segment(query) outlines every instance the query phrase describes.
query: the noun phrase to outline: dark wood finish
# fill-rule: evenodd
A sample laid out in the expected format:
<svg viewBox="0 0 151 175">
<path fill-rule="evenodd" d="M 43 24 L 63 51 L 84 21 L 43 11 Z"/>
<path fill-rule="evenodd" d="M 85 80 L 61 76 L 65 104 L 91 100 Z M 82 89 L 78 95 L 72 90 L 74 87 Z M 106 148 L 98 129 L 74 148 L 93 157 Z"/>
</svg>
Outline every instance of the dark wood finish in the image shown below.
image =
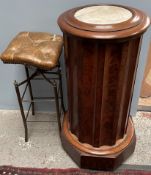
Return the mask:
<svg viewBox="0 0 151 175">
<path fill-rule="evenodd" d="M 65 57 L 67 74 L 68 100 L 68 111 L 64 119 L 62 133 L 62 143 L 64 148 L 78 165 L 83 168 L 110 170 L 115 168 L 119 165 L 134 151 L 135 145 L 135 133 L 133 124 L 130 118 L 130 109 L 137 66 L 138 64 L 138 59 L 141 43 L 142 33 L 146 30 L 150 23 L 149 18 L 145 16 L 145 14 L 136 9 L 125 7 L 131 10 L 133 14 L 131 19 L 125 22 L 119 24 L 111 25 L 108 31 L 104 30 L 108 25 L 96 26 L 80 22 L 74 18 L 74 13 L 82 7 L 67 11 L 59 17 L 58 22 L 64 34 Z"/>
<path fill-rule="evenodd" d="M 90 144 L 95 147 L 99 147 L 103 145 L 114 145 L 117 139 L 123 138 L 125 133 L 125 129 L 127 125 L 126 122 L 129 115 L 129 109 L 131 101 L 133 86 L 135 75 L 135 70 L 137 66 L 137 53 L 140 41 L 140 37 L 135 39 L 122 42 L 105 43 L 101 43 L 100 40 L 87 39 L 83 40 L 83 39 L 71 36 L 67 35 L 69 36 L 65 36 L 66 45 L 65 46 L 65 50 L 68 50 L 68 57 L 66 53 L 67 76 L 68 74 L 67 81 L 69 90 L 68 93 L 70 126 L 71 132 L 77 136 L 80 142 Z M 66 46 L 70 46 L 67 49 Z"/>
</svg>

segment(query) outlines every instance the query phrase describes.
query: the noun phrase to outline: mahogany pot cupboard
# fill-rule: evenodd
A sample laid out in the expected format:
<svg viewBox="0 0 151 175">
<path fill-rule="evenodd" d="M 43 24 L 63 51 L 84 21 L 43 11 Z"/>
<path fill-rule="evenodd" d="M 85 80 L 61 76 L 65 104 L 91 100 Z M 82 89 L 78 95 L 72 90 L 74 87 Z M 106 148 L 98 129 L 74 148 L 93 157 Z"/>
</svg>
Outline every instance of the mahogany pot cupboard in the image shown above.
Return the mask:
<svg viewBox="0 0 151 175">
<path fill-rule="evenodd" d="M 120 5 L 104 4 L 94 4 L 96 5 L 91 5 L 74 8 L 63 13 L 58 19 L 58 23 L 63 33 L 64 41 L 64 47 L 66 67 L 68 96 L 68 109 L 64 116 L 61 138 L 63 147 L 71 157 L 81 168 L 85 168 L 103 170 L 112 170 L 116 168 L 134 152 L 136 140 L 134 126 L 130 114 L 130 110 L 136 73 L 143 34 L 150 25 L 150 20 L 143 12 L 137 9 Z"/>
</svg>

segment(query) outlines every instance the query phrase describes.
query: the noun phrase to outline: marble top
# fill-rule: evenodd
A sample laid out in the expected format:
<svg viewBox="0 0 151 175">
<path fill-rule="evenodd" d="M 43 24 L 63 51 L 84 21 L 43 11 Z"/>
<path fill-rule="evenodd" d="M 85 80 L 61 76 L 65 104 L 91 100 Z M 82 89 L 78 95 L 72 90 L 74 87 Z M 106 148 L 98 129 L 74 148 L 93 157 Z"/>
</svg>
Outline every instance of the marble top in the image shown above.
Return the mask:
<svg viewBox="0 0 151 175">
<path fill-rule="evenodd" d="M 132 13 L 127 9 L 121 7 L 115 6 L 104 5 L 100 6 L 93 6 L 84 8 L 77 11 L 74 15 L 75 18 L 80 21 L 83 22 L 91 24 L 98 24 L 102 25 L 109 24 L 115 24 L 123 22 L 128 20 L 132 17 Z"/>
</svg>

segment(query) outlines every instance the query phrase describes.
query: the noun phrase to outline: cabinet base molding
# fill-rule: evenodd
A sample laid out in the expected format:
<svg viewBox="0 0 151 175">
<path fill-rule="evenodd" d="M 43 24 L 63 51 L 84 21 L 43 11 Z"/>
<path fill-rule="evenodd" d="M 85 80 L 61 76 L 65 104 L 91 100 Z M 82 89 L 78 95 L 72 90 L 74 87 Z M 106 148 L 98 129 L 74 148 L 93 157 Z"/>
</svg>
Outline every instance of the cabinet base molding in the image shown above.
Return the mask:
<svg viewBox="0 0 151 175">
<path fill-rule="evenodd" d="M 131 117 L 129 117 L 129 120 L 126 134 L 123 139 L 118 140 L 115 145 L 111 146 L 107 146 L 105 145 L 98 147 L 94 147 L 88 144 L 79 142 L 76 136 L 70 132 L 69 125 L 68 117 L 67 112 L 64 117 L 62 133 L 61 134 L 61 139 L 63 147 L 65 150 L 71 157 L 79 166 L 81 168 L 89 169 L 104 170 L 113 170 L 115 169 L 125 160 L 134 152 L 136 141 L 135 131 Z"/>
</svg>

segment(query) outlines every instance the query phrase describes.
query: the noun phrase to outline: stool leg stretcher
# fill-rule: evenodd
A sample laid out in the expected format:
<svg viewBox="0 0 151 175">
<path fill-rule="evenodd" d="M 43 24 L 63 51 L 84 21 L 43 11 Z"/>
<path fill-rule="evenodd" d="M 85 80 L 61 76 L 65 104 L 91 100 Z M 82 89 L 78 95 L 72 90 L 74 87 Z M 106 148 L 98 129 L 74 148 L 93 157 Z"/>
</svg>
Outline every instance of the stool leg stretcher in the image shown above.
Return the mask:
<svg viewBox="0 0 151 175">
<path fill-rule="evenodd" d="M 61 132 L 61 116 L 62 112 L 65 112 L 65 109 L 63 101 L 62 82 L 61 74 L 61 70 L 60 65 L 56 65 L 54 72 L 53 70 L 48 71 L 39 69 L 36 69 L 30 76 L 29 72 L 29 68 L 26 66 L 25 65 L 25 70 L 27 79 L 19 83 L 16 80 L 14 83 L 15 88 L 19 105 L 22 118 L 24 126 L 25 132 L 25 142 L 28 142 L 28 131 L 27 122 L 38 122 L 36 121 L 30 121 L 26 120 L 28 119 L 30 108 L 32 111 L 32 115 L 35 115 L 35 102 L 50 101 L 55 101 L 56 110 L 59 133 Z M 53 89 L 54 93 L 54 96 L 52 97 L 34 97 L 33 94 L 32 86 L 31 81 L 34 80 L 44 80 L 48 82 Z M 29 103 L 29 107 L 27 111 L 27 114 L 25 115 L 23 104 L 23 103 L 27 102 Z M 30 100 L 25 100 L 24 98 L 26 93 L 27 87 L 29 90 Z M 25 88 L 22 94 L 22 96 L 20 92 L 19 87 L 26 84 Z M 48 74 L 54 75 L 57 77 L 47 77 Z M 49 122 L 47 121 L 37 121 L 40 122 Z M 61 106 L 60 108 L 60 104 L 61 102 Z M 40 75 L 40 79 L 39 77 Z"/>
</svg>

